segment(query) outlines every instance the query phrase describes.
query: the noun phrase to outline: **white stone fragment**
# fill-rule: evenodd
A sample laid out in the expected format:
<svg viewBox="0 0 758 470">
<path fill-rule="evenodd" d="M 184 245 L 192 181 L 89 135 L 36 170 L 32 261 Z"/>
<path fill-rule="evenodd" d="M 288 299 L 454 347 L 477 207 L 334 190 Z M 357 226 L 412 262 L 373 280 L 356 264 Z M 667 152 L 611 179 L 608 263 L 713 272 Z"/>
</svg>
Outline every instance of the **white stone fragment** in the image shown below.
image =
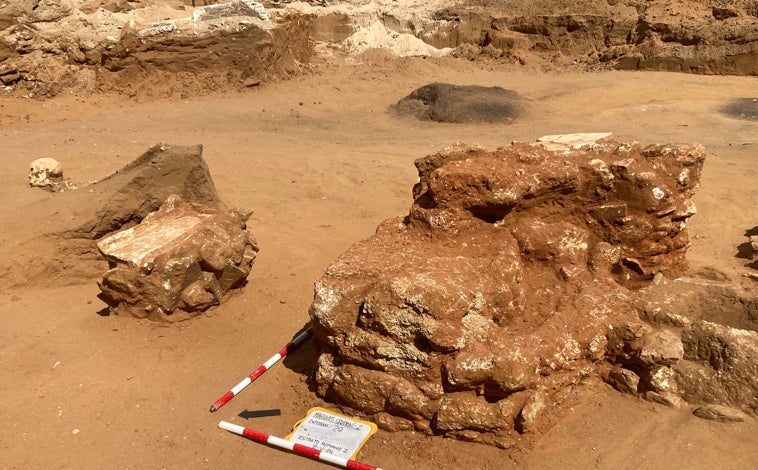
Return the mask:
<svg viewBox="0 0 758 470">
<path fill-rule="evenodd" d="M 558 151 L 583 148 L 592 146 L 596 141 L 612 136 L 612 133 L 605 132 L 603 133 L 579 133 L 565 134 L 549 135 L 543 136 L 537 139 L 537 143 L 542 143 L 544 147 L 548 150 Z"/>
<path fill-rule="evenodd" d="M 263 4 L 249 0 L 235 0 L 230 2 L 221 4 L 214 4 L 201 7 L 195 10 L 192 18 L 194 22 L 236 16 L 256 17 L 265 22 L 269 22 L 270 18 Z"/>
</svg>

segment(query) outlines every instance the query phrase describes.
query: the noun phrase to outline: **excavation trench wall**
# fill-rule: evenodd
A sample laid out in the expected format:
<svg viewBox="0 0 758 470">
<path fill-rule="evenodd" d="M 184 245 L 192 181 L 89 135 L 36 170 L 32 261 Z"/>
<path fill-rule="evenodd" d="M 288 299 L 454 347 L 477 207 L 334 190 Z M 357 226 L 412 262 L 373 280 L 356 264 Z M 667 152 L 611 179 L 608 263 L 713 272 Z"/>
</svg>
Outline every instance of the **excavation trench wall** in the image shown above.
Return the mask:
<svg viewBox="0 0 758 470">
<path fill-rule="evenodd" d="M 214 8 L 213 2 L 168 1 L 162 2 L 101 2 L 78 0 L 63 4 L 14 0 L 0 7 L 0 82 L 5 92 L 40 98 L 56 95 L 65 89 L 83 92 L 115 91 L 138 95 L 193 95 L 221 89 L 250 87 L 266 81 L 284 79 L 308 71 L 314 59 L 314 44 L 326 42 L 328 51 L 355 55 L 373 47 L 370 35 L 379 32 L 383 43 L 374 45 L 398 52 L 388 41 L 413 42 L 413 49 L 399 55 L 446 55 L 465 60 L 502 62 L 552 69 L 595 69 L 656 70 L 709 74 L 758 75 L 758 0 L 738 0 L 726 6 L 714 2 L 595 0 L 520 3 L 507 0 L 488 2 L 401 1 L 395 2 L 261 2 L 268 20 L 233 15 L 224 21 L 193 22 L 190 31 L 183 27 L 200 8 Z M 145 29 L 158 28 L 161 34 L 134 36 Z"/>
</svg>

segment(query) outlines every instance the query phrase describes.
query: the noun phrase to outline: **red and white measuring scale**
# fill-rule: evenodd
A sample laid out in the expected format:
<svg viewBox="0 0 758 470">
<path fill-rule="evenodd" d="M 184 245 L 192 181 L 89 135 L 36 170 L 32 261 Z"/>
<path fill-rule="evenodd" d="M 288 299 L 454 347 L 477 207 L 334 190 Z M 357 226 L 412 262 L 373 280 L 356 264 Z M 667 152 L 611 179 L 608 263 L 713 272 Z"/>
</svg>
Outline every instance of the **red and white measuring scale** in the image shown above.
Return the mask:
<svg viewBox="0 0 758 470">
<path fill-rule="evenodd" d="M 264 373 L 271 367 L 311 336 L 313 327 L 309 327 L 301 333 L 258 368 L 215 402 L 210 408 L 210 412 L 215 412 L 228 402 L 235 396 Z"/>
<path fill-rule="evenodd" d="M 292 451 L 292 452 L 312 459 L 326 462 L 353 470 L 382 470 L 381 468 L 362 463 L 354 460 L 329 454 L 314 448 L 293 442 L 258 431 L 247 428 L 224 421 L 220 421 L 218 425 L 221 429 L 237 434 L 251 440 L 261 443 L 270 445 Z"/>
</svg>

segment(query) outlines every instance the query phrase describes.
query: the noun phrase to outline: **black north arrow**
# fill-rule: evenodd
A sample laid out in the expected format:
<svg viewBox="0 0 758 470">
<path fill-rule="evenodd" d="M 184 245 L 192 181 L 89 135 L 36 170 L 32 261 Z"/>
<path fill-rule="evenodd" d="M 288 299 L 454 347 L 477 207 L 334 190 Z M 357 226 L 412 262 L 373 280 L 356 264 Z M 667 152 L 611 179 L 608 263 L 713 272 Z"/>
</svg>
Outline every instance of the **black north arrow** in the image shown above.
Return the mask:
<svg viewBox="0 0 758 470">
<path fill-rule="evenodd" d="M 245 410 L 238 414 L 238 416 L 244 419 L 259 418 L 264 417 L 277 416 L 281 416 L 281 409 L 270 409 L 268 410 L 254 410 L 256 411 Z"/>
</svg>

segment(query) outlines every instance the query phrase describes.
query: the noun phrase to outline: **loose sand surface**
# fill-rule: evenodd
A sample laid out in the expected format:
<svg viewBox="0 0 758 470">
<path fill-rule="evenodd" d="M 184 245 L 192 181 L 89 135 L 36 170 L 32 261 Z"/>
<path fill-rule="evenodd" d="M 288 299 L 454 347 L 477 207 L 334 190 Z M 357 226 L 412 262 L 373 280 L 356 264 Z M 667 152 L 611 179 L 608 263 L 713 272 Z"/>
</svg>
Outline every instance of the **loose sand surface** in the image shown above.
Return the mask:
<svg viewBox="0 0 758 470">
<path fill-rule="evenodd" d="M 0 175 L 0 243 L 6 246 L 30 235 L 19 231 L 18 219 L 36 216 L 24 208 L 57 195 L 27 185 L 28 162 L 43 156 L 61 160 L 67 178 L 84 183 L 112 173 L 158 142 L 180 145 L 204 144 L 204 156 L 221 197 L 231 206 L 255 209 L 249 224 L 262 247 L 245 289 L 228 302 L 191 321 L 166 325 L 120 316 L 104 316 L 95 281 L 72 278 L 63 269 L 19 286 L 0 285 L 0 397 L 0 468 L 176 469 L 329 468 L 322 464 L 244 440 L 215 427 L 223 419 L 283 437 L 311 406 L 324 405 L 308 388 L 307 377 L 315 358 L 308 342 L 213 415 L 208 410 L 210 404 L 284 345 L 307 323 L 314 282 L 326 266 L 352 244 L 370 235 L 381 220 L 407 213 L 416 176 L 413 160 L 457 142 L 477 143 L 488 148 L 556 133 L 611 131 L 620 141 L 701 143 L 710 151 L 696 203 L 699 211 L 690 224 L 692 273 L 714 271 L 750 286 L 745 260 L 734 257 L 746 231 L 758 225 L 758 122 L 728 117 L 719 111 L 733 98 L 756 97 L 757 78 L 626 72 L 552 74 L 445 59 L 393 58 L 376 51 L 358 57 L 321 64 L 313 74 L 248 90 L 195 98 L 139 102 L 111 95 L 80 97 L 63 94 L 47 102 L 0 97 L 0 153 L 5 169 Z M 629 398 L 597 383 L 576 389 L 576 403 L 545 436 L 525 435 L 522 446 L 511 451 L 412 433 L 377 432 L 361 451 L 359 460 L 388 469 L 629 468 L 746 469 L 758 462 L 758 422 L 727 424 L 700 420 L 687 409 L 677 410 Z M 528 112 L 514 124 L 440 124 L 393 116 L 388 108 L 416 88 L 433 81 L 494 86 L 515 90 L 529 100 Z M 36 247 L 19 244 L 18 260 Z M 261 412 L 249 420 L 237 416 L 245 410 Z"/>
</svg>

